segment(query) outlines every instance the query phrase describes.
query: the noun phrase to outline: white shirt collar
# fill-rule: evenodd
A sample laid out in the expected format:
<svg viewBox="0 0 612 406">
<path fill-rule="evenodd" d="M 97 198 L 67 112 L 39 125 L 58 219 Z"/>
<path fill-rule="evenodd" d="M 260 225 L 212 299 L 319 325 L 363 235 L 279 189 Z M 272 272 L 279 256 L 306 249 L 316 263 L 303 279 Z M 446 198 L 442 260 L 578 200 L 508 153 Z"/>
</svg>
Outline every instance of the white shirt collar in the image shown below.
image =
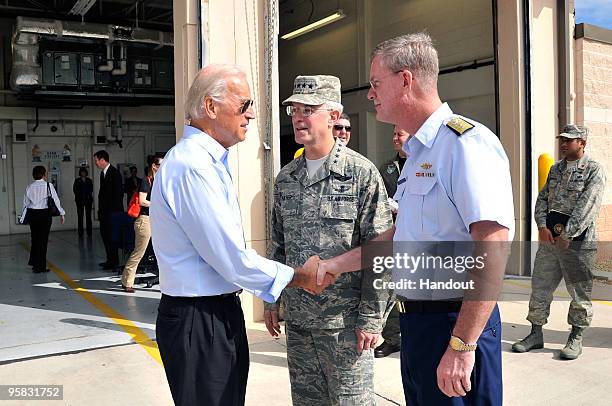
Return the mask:
<svg viewBox="0 0 612 406">
<path fill-rule="evenodd" d="M 453 113 L 447 103 L 443 103 L 438 107 L 436 111 L 429 116 L 429 117 L 417 131 L 408 141 L 411 141 L 413 138 L 419 140 L 422 144 L 428 148 L 431 148 L 441 125 L 443 124 L 445 119 L 452 115 Z M 409 154 L 408 146 L 409 142 L 405 142 L 403 148 L 406 153 Z"/>
<path fill-rule="evenodd" d="M 106 176 L 107 171 L 110 166 L 110 163 L 106 164 L 108 165 L 103 169 L 104 176 Z"/>
</svg>

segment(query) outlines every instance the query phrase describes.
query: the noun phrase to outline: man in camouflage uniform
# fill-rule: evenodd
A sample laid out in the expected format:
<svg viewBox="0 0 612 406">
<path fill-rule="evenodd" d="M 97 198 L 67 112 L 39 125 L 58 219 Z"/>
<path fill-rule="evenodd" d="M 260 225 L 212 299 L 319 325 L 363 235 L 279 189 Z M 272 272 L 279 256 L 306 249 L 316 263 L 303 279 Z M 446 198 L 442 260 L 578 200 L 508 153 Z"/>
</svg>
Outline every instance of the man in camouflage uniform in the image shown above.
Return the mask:
<svg viewBox="0 0 612 406">
<path fill-rule="evenodd" d="M 394 214 L 394 219 L 397 211 L 398 204 L 392 198 L 396 192 L 399 176 L 406 160 L 406 154 L 402 148 L 403 144 L 408 140 L 410 136 L 406 131 L 395 126 L 392 140 L 394 149 L 396 153 L 395 157 L 381 166 L 379 170 L 383 179 L 386 191 L 389 197 L 389 203 Z M 385 323 L 381 334 L 385 341 L 374 350 L 374 354 L 375 358 L 382 358 L 396 352 L 400 351 L 400 341 L 401 343 L 400 330 L 399 313 L 396 307 L 393 307 Z"/>
<path fill-rule="evenodd" d="M 276 179 L 272 234 L 271 258 L 286 264 L 303 264 L 309 257 L 316 255 L 324 259 L 333 257 L 364 243 L 391 227 L 392 220 L 382 179 L 375 166 L 363 156 L 345 147 L 341 140 L 333 140 L 332 127 L 342 111 L 339 79 L 333 76 L 314 76 L 299 76 L 295 79 L 293 95 L 283 102 L 292 120 L 296 143 L 305 145 L 305 153 L 283 168 Z M 374 279 L 391 279 L 390 271 L 380 274 L 365 271 L 341 276 L 318 297 L 300 289 L 286 289 L 281 297 L 285 310 L 288 364 L 294 405 L 374 405 L 373 380 L 373 349 L 378 339 L 384 317 L 392 304 L 389 291 L 373 289 Z M 265 318 L 268 329 L 273 336 L 279 335 L 277 306 L 266 305 Z"/>
<path fill-rule="evenodd" d="M 582 352 L 582 333 L 590 324 L 592 317 L 592 307 L 591 298 L 593 282 L 592 269 L 596 256 L 596 222 L 602 201 L 604 186 L 606 181 L 604 171 L 601 165 L 584 154 L 587 137 L 587 129 L 576 125 L 567 125 L 558 137 L 562 154 L 566 157 L 551 167 L 546 183 L 538 196 L 535 208 L 535 219 L 539 229 L 540 247 L 536 255 L 532 279 L 532 289 L 527 320 L 532 323 L 532 330 L 528 336 L 514 344 L 512 348 L 517 352 L 525 352 L 544 347 L 542 327 L 547 321 L 554 292 L 563 277 L 567 289 L 572 299 L 568 315 L 568 323 L 573 326 L 566 345 L 561 351 L 560 356 L 565 359 L 576 359 Z"/>
</svg>

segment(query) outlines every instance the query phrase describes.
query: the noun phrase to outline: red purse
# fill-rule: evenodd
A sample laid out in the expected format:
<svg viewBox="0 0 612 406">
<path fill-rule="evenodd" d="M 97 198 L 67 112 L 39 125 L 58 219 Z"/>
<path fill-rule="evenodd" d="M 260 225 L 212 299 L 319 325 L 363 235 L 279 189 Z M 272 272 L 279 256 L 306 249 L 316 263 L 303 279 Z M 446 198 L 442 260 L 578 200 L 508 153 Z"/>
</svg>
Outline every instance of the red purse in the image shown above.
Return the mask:
<svg viewBox="0 0 612 406">
<path fill-rule="evenodd" d="M 135 218 L 139 217 L 141 209 L 140 201 L 139 196 L 139 190 L 136 190 L 132 196 L 128 204 L 128 209 L 127 214 L 131 217 Z M 148 181 L 150 188 L 152 183 L 151 178 L 147 176 L 146 180 Z"/>
<path fill-rule="evenodd" d="M 140 210 L 139 191 L 135 191 L 132 196 L 129 202 L 127 214 L 131 217 L 136 218 L 140 215 Z"/>
</svg>

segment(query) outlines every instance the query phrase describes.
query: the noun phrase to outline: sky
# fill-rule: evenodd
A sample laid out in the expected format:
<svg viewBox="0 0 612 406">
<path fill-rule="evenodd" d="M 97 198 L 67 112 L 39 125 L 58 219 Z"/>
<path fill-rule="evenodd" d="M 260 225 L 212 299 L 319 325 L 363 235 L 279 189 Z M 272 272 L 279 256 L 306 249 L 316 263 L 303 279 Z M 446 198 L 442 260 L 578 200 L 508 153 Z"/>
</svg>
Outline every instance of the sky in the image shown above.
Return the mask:
<svg viewBox="0 0 612 406">
<path fill-rule="evenodd" d="M 612 29 L 612 0 L 575 0 L 576 23 L 585 23 L 594 25 L 609 29 Z"/>
</svg>

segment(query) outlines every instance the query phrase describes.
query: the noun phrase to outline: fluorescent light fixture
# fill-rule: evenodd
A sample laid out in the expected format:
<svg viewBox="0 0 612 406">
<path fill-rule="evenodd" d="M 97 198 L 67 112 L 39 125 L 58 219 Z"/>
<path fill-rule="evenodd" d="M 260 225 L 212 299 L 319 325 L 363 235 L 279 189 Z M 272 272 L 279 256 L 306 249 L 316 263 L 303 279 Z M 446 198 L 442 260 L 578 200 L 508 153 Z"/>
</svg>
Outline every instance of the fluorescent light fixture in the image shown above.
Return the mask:
<svg viewBox="0 0 612 406">
<path fill-rule="evenodd" d="M 347 16 L 340 8 L 333 14 L 300 28 L 290 32 L 281 36 L 281 38 L 285 40 L 289 40 L 297 37 L 322 27 L 337 21 Z"/>
<path fill-rule="evenodd" d="M 69 14 L 78 15 L 84 16 L 96 2 L 96 0 L 77 0 L 76 2 L 70 11 Z"/>
</svg>

